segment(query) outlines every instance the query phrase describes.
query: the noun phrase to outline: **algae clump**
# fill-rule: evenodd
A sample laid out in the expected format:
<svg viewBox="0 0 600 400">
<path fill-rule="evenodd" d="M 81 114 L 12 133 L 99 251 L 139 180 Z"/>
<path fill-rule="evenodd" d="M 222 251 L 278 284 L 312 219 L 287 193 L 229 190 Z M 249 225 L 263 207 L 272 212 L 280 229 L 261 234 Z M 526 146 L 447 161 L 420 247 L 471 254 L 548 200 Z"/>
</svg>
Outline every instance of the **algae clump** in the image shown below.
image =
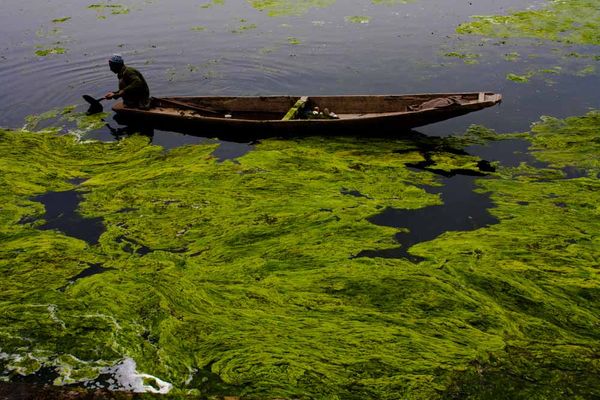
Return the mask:
<svg viewBox="0 0 600 400">
<path fill-rule="evenodd" d="M 463 34 L 473 34 L 504 38 L 519 37 L 549 40 L 571 44 L 600 45 L 600 36 L 598 29 L 598 22 L 600 18 L 600 9 L 596 0 L 574 0 L 570 1 L 554 0 L 540 9 L 536 9 L 514 12 L 504 16 L 473 16 L 474 21 L 458 25 L 457 32 Z"/>
<path fill-rule="evenodd" d="M 216 5 L 224 5 L 225 3 L 225 1 L 223 0 L 213 0 L 201 6 L 201 8 L 210 8 Z"/>
<path fill-rule="evenodd" d="M 445 57 L 450 57 L 455 58 L 462 59 L 465 64 L 477 64 L 479 63 L 478 58 L 480 58 L 480 54 L 469 53 L 449 52 L 444 54 Z"/>
<path fill-rule="evenodd" d="M 304 14 L 313 8 L 325 8 L 330 6 L 336 2 L 336 0 L 247 0 L 250 5 L 254 8 L 261 11 L 266 11 L 269 16 L 277 17 L 278 16 L 292 16 L 290 15 L 298 16 Z"/>
<path fill-rule="evenodd" d="M 241 25 L 237 28 L 232 30 L 231 32 L 234 33 L 244 33 L 244 32 L 252 30 L 257 29 L 258 26 L 256 24 L 252 23 L 248 24 L 243 24 Z M 246 21 L 242 19 L 240 22 L 246 22 Z"/>
<path fill-rule="evenodd" d="M 349 16 L 345 17 L 345 19 L 347 22 L 360 24 L 367 24 L 370 22 L 371 18 L 372 17 L 364 16 Z"/>
<path fill-rule="evenodd" d="M 555 0 L 549 1 L 538 7 L 531 7 L 526 10 L 510 12 L 506 15 L 472 16 L 472 21 L 461 24 L 455 29 L 458 34 L 469 35 L 480 35 L 486 38 L 480 45 L 489 38 L 501 38 L 495 45 L 504 45 L 508 43 L 517 46 L 527 45 L 534 41 L 536 45 L 544 44 L 549 45 L 559 43 L 562 49 L 553 49 L 552 52 L 564 51 L 563 60 L 582 57 L 568 48 L 572 46 L 600 46 L 600 8 L 595 0 L 577 0 L 571 1 Z M 527 82 L 532 76 L 547 73 L 570 73 L 575 76 L 584 76 L 596 73 L 594 66 L 579 64 L 570 59 L 570 63 L 565 65 L 565 71 L 530 71 L 525 74 L 512 73 L 507 76 L 509 80 L 519 83 Z M 515 61 L 519 58 L 518 53 L 512 51 L 503 57 L 508 61 Z M 593 58 L 594 54 L 582 55 L 587 58 Z M 516 39 L 510 42 L 506 39 Z"/>
<path fill-rule="evenodd" d="M 87 8 L 96 11 L 98 19 L 105 19 L 107 18 L 106 14 L 109 13 L 112 15 L 120 15 L 129 14 L 130 10 L 129 8 L 121 4 L 106 2 L 101 3 L 95 3 L 88 6 Z"/>
<path fill-rule="evenodd" d="M 56 46 L 54 47 L 49 47 L 45 48 L 41 46 L 36 50 L 35 51 L 35 55 L 41 57 L 45 57 L 51 55 L 56 55 L 65 54 L 67 50 L 65 48 Z"/>
<path fill-rule="evenodd" d="M 529 82 L 532 77 L 533 77 L 534 73 L 528 73 L 524 75 L 519 75 L 512 73 L 510 73 L 505 77 L 509 80 L 519 83 L 525 83 Z"/>
<path fill-rule="evenodd" d="M 408 251 L 424 259 L 417 264 L 405 259 L 355 257 L 361 249 L 382 250 L 398 247 L 393 236 L 403 229 L 372 225 L 367 219 L 387 208 L 416 209 L 440 204 L 442 199 L 424 188 L 442 185 L 435 173 L 410 169 L 407 165 L 423 161 L 423 148 L 431 149 L 437 170 L 476 170 L 477 158 L 460 151 L 462 145 L 503 139 L 485 127 L 472 127 L 465 137 L 442 139 L 307 138 L 291 140 L 265 140 L 235 162 L 218 162 L 212 154 L 218 144 L 186 146 L 167 152 L 137 134 L 114 143 L 79 142 L 71 135 L 56 136 L 56 131 L 0 130 L 0 272 L 0 364 L 4 380 L 33 373 L 44 367 L 57 368 L 57 384 L 85 381 L 131 358 L 138 370 L 173 384 L 172 394 L 257 398 L 486 398 L 486 393 L 506 393 L 505 397 L 563 395 L 590 399 L 600 394 L 595 356 L 600 348 L 600 300 L 598 266 L 600 256 L 598 139 L 599 113 L 593 113 L 563 120 L 546 117 L 521 136 L 530 139 L 534 156 L 548 166 L 499 167 L 496 172 L 477 181 L 479 190 L 490 193 L 498 223 L 475 231 L 447 232 L 431 241 L 416 244 Z M 81 195 L 77 210 L 83 218 L 102 218 L 105 230 L 95 245 L 55 230 L 39 230 L 45 206 L 33 199 L 40 194 L 75 190 Z M 91 265 L 97 266 L 95 275 L 82 276 Z M 573 167 L 584 172 L 570 179 Z M 86 180 L 74 185 L 73 177 Z"/>
<path fill-rule="evenodd" d="M 57 18 L 52 20 L 52 23 L 58 24 L 67 22 L 68 21 L 72 19 L 72 17 L 60 17 L 62 18 Z"/>
</svg>

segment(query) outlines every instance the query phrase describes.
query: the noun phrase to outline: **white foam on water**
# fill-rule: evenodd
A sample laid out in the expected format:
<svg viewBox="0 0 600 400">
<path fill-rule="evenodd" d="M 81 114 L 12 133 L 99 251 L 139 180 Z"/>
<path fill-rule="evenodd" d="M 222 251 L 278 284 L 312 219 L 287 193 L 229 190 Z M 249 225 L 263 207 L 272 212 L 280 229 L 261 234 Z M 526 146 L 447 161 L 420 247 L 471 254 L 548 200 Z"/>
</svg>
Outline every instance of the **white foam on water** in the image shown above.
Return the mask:
<svg viewBox="0 0 600 400">
<path fill-rule="evenodd" d="M 112 379 L 108 381 L 109 385 L 108 389 L 112 390 L 129 391 L 139 393 L 143 393 L 147 392 L 151 393 L 166 394 L 172 389 L 173 385 L 149 374 L 139 373 L 136 370 L 136 362 L 130 358 L 126 358 L 117 365 L 103 369 L 102 373 L 111 375 Z M 151 381 L 154 384 L 146 384 Z M 110 383 L 111 380 L 115 383 Z"/>
</svg>

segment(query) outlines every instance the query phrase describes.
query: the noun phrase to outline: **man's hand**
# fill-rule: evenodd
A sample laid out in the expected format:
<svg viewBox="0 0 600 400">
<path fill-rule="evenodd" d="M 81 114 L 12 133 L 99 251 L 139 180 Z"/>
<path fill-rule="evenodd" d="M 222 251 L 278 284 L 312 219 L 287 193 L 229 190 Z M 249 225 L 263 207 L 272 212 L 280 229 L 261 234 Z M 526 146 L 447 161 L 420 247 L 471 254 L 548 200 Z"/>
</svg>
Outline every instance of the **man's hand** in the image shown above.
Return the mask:
<svg viewBox="0 0 600 400">
<path fill-rule="evenodd" d="M 105 95 L 105 98 L 108 99 L 117 99 L 121 97 L 122 96 L 122 92 L 120 91 L 116 92 L 110 92 Z"/>
</svg>

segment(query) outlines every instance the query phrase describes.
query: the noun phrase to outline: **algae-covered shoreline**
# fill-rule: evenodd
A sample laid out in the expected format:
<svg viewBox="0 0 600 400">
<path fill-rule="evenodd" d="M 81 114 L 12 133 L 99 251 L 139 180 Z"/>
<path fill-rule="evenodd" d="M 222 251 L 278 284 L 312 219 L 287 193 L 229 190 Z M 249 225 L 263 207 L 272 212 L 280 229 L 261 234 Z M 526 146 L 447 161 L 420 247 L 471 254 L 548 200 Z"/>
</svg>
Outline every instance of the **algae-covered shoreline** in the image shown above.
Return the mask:
<svg viewBox="0 0 600 400">
<path fill-rule="evenodd" d="M 532 142 L 532 155 L 549 166 L 498 167 L 489 177 L 477 179 L 478 190 L 489 193 L 495 205 L 490 211 L 499 223 L 472 231 L 446 232 L 434 240 L 414 245 L 409 251 L 425 261 L 355 257 L 359 250 L 396 248 L 393 238 L 398 229 L 374 225 L 366 220 L 386 207 L 413 209 L 440 204 L 440 197 L 421 188 L 440 181 L 433 172 L 411 170 L 406 165 L 424 160 L 417 141 L 336 139 L 265 140 L 235 162 L 218 163 L 211 155 L 217 144 L 186 146 L 166 152 L 137 135 L 113 143 L 79 142 L 71 135 L 56 136 L 56 131 L 1 130 L 0 141 L 2 184 L 0 269 L 2 273 L 0 341 L 3 379 L 31 374 L 43 366 L 56 368 L 55 385 L 86 381 L 129 358 L 149 391 L 162 389 L 155 379 L 173 385 L 170 394 L 237 395 L 246 398 L 461 398 L 550 398 L 555 393 L 588 399 L 598 395 L 599 307 L 598 287 L 600 167 L 597 160 L 600 113 L 562 120 L 546 117 L 520 136 Z M 82 194 L 78 210 L 84 218 L 101 218 L 105 230 L 95 245 L 53 230 L 40 230 L 43 205 L 31 199 L 44 193 L 71 190 Z M 476 168 L 477 157 L 444 152 L 444 145 L 461 146 L 505 137 L 477 127 L 464 137 L 446 138 L 434 157 L 437 169 Z M 94 264 L 103 268 L 99 273 L 71 280 Z M 564 168 L 579 168 L 579 178 L 569 178 Z"/>
</svg>

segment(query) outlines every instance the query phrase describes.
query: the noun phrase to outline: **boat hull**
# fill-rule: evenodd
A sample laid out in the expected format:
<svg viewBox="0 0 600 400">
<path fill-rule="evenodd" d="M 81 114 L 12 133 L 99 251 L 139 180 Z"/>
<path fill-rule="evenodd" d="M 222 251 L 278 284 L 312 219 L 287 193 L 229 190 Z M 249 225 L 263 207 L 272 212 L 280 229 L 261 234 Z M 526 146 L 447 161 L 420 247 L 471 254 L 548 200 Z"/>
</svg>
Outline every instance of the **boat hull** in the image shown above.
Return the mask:
<svg viewBox="0 0 600 400">
<path fill-rule="evenodd" d="M 309 98 L 308 111 L 318 106 L 320 110 L 327 108 L 339 115 L 339 119 L 299 119 L 283 120 L 282 118 L 300 97 L 294 96 L 228 97 L 177 97 L 153 98 L 151 108 L 147 110 L 125 107 L 121 101 L 112 107 L 122 122 L 130 124 L 141 123 L 150 124 L 162 129 L 185 130 L 193 130 L 197 135 L 215 137 L 265 137 L 276 136 L 370 134 L 404 131 L 456 117 L 493 106 L 501 101 L 501 95 L 488 92 L 374 96 L 317 96 Z M 452 104 L 435 107 L 427 105 L 441 99 L 453 99 Z"/>
</svg>

